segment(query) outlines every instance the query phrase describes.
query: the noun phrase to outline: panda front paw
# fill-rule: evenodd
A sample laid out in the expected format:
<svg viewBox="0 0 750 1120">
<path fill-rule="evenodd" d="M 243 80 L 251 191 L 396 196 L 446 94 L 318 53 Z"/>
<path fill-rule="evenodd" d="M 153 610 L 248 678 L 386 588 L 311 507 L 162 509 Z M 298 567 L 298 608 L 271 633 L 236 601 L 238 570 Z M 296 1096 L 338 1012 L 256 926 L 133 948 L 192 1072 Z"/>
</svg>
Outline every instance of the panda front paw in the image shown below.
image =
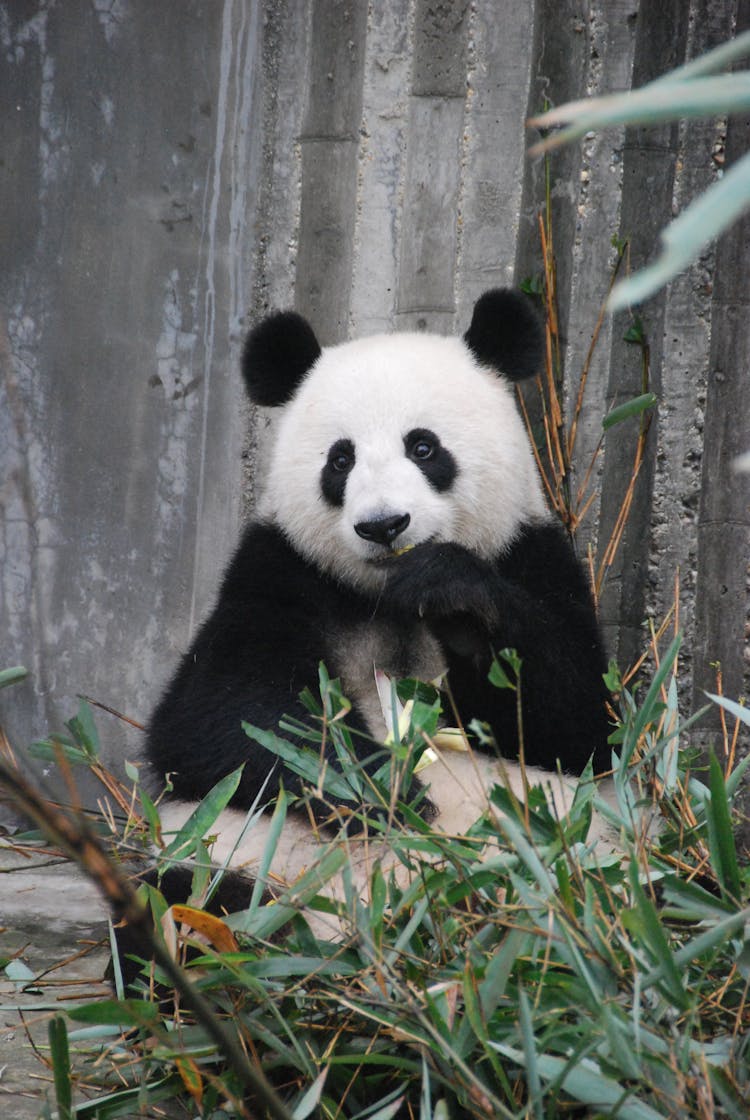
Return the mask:
<svg viewBox="0 0 750 1120">
<path fill-rule="evenodd" d="M 495 577 L 492 567 L 469 550 L 455 543 L 430 542 L 416 546 L 393 560 L 386 585 L 385 598 L 391 606 L 401 614 L 423 618 L 429 623 L 467 616 L 482 623 L 483 628 L 490 629 L 496 620 L 496 607 L 493 592 Z"/>
</svg>

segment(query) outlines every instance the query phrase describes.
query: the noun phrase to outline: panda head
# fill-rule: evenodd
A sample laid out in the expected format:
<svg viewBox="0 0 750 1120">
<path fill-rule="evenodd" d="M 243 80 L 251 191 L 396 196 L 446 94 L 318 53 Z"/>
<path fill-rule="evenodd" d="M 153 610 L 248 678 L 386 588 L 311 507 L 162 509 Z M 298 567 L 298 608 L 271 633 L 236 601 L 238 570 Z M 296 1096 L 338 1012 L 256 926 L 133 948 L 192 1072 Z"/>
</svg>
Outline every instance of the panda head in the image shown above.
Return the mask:
<svg viewBox="0 0 750 1120">
<path fill-rule="evenodd" d="M 243 353 L 243 374 L 253 402 L 281 409 L 259 515 L 279 526 L 294 547 L 320 569 L 353 586 L 367 590 L 381 587 L 393 552 L 428 541 L 454 541 L 489 559 L 505 551 L 524 525 L 548 516 L 526 431 L 516 407 L 511 383 L 535 374 L 541 366 L 543 337 L 538 320 L 526 296 L 498 289 L 480 297 L 464 339 L 409 333 L 376 336 L 321 349 L 309 324 L 294 312 L 276 313 L 252 330 Z"/>
</svg>

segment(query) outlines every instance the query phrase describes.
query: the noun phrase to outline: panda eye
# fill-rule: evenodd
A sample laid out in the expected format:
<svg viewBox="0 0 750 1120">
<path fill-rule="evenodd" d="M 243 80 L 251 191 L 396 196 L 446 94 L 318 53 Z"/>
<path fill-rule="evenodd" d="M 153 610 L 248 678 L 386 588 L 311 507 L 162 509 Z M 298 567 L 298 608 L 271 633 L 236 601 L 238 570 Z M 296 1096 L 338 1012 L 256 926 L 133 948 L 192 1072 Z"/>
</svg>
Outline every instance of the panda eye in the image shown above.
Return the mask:
<svg viewBox="0 0 750 1120">
<path fill-rule="evenodd" d="M 431 429 L 413 429 L 407 433 L 403 440 L 405 453 L 408 459 L 415 464 L 431 487 L 439 493 L 448 491 L 452 486 L 458 473 L 458 466 L 453 456 Z"/>
<path fill-rule="evenodd" d="M 355 457 L 353 444 L 348 440 L 339 440 L 330 448 L 327 459 L 327 466 L 333 471 L 337 473 L 343 473 L 349 471 L 353 465 Z"/>
<path fill-rule="evenodd" d="M 431 432 L 424 430 L 416 430 L 409 433 L 404 441 L 407 454 L 412 460 L 423 462 L 432 459 L 440 447 L 439 439 Z"/>
</svg>

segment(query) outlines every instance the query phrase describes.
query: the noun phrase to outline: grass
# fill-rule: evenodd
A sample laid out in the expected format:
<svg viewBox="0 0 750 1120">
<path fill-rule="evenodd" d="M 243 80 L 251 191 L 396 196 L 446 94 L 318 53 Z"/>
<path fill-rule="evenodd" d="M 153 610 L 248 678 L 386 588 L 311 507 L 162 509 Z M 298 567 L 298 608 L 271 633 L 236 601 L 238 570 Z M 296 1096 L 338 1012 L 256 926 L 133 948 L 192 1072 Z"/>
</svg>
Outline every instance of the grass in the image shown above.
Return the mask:
<svg viewBox="0 0 750 1120">
<path fill-rule="evenodd" d="M 747 710 L 719 696 L 727 721 L 726 753 L 703 770 L 675 747 L 682 731 L 676 700 L 677 639 L 662 653 L 651 651 L 658 668 L 649 687 L 626 689 L 618 679 L 620 719 L 614 738 L 617 808 L 610 811 L 624 854 L 602 859 L 584 842 L 596 791 L 585 778 L 568 820 L 559 821 L 541 789 L 529 789 L 525 805 L 497 787 L 489 811 L 462 841 L 436 834 L 403 804 L 403 824 L 389 823 L 388 835 L 408 878 L 374 867 L 364 898 L 347 875 L 346 846 L 330 844 L 321 867 L 267 905 L 258 895 L 247 912 L 223 919 L 187 908 L 167 916 L 157 964 L 144 965 L 144 995 L 155 981 L 181 986 L 173 1002 L 117 997 L 78 1006 L 51 1020 L 50 1051 L 59 1117 L 157 1116 L 163 1100 L 181 1100 L 188 1116 L 372 1118 L 612 1116 L 628 1120 L 723 1117 L 745 1120 L 750 1102 L 750 874 L 735 848 L 731 825 L 733 800 L 746 764 L 734 765 L 732 721 L 750 722 Z M 112 794 L 112 776 L 105 777 L 106 809 L 97 833 L 74 812 L 65 817 L 84 838 L 77 855 L 101 881 L 102 869 L 90 855 L 106 842 L 121 859 L 150 840 L 169 849 L 158 828 L 158 809 L 138 786 Z M 437 707 L 423 696 L 375 782 L 365 785 L 354 767 L 346 769 L 364 801 L 381 807 L 406 794 L 411 772 L 435 726 Z M 98 740 L 90 709 L 85 703 L 65 736 L 33 748 L 32 753 L 100 768 Z M 322 699 L 310 721 L 310 752 L 318 735 L 330 735 L 345 758 L 351 747 L 337 685 L 322 675 Z M 195 890 L 204 891 L 214 871 L 204 840 L 229 793 L 225 787 L 208 796 L 189 845 L 199 854 Z M 311 930 L 309 916 L 337 908 L 344 933 L 338 941 L 320 941 Z M 334 904 L 316 892 L 335 874 L 343 874 L 343 896 Z M 167 907 L 152 887 L 149 904 L 162 917 Z M 186 942 L 200 950 L 183 968 L 180 963 Z M 256 1073 L 270 1095 L 259 1098 Z"/>
</svg>

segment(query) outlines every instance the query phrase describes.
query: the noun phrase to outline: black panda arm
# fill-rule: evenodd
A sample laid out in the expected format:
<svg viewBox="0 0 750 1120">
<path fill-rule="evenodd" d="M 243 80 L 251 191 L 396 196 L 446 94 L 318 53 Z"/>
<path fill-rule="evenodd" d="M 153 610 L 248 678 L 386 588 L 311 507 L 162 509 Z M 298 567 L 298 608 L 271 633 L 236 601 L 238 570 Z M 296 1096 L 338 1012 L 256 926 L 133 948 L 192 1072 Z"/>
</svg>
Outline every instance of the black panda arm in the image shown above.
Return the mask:
<svg viewBox="0 0 750 1120">
<path fill-rule="evenodd" d="M 486 679 L 494 654 L 507 647 L 516 649 L 522 660 L 521 687 L 525 757 L 528 763 L 553 769 L 559 761 L 565 771 L 580 772 L 592 754 L 597 771 L 608 767 L 606 692 L 602 679 L 606 662 L 586 577 L 561 528 L 552 523 L 525 528 L 507 554 L 490 563 L 455 543 L 421 545 L 394 560 L 385 595 L 389 609 L 421 615 L 441 642 L 447 659 L 449 690 L 462 722 L 477 718 L 489 724 L 504 756 L 518 754 L 518 726 L 515 692 L 497 688 Z"/>
<path fill-rule="evenodd" d="M 278 721 L 286 714 L 311 725 L 314 719 L 299 701 L 299 693 L 307 686 L 317 696 L 319 662 L 327 660 L 326 633 L 331 618 L 339 617 L 347 608 L 342 591 L 321 576 L 290 548 L 280 533 L 270 526 L 254 525 L 247 532 L 226 573 L 215 608 L 198 633 L 156 709 L 147 729 L 147 753 L 154 770 L 162 777 L 170 773 L 176 797 L 187 801 L 203 797 L 219 779 L 244 763 L 243 777 L 231 804 L 244 809 L 251 806 L 265 784 L 264 803 L 278 793 L 280 781 L 294 795 L 301 793 L 301 780 L 243 732 L 242 720 L 278 732 Z M 365 731 L 364 722 L 355 710 L 346 721 L 353 729 Z M 377 747 L 363 741 L 363 755 L 372 755 Z M 328 814 L 322 805 L 315 807 L 321 817 Z M 354 802 L 340 803 L 357 809 Z"/>
</svg>

